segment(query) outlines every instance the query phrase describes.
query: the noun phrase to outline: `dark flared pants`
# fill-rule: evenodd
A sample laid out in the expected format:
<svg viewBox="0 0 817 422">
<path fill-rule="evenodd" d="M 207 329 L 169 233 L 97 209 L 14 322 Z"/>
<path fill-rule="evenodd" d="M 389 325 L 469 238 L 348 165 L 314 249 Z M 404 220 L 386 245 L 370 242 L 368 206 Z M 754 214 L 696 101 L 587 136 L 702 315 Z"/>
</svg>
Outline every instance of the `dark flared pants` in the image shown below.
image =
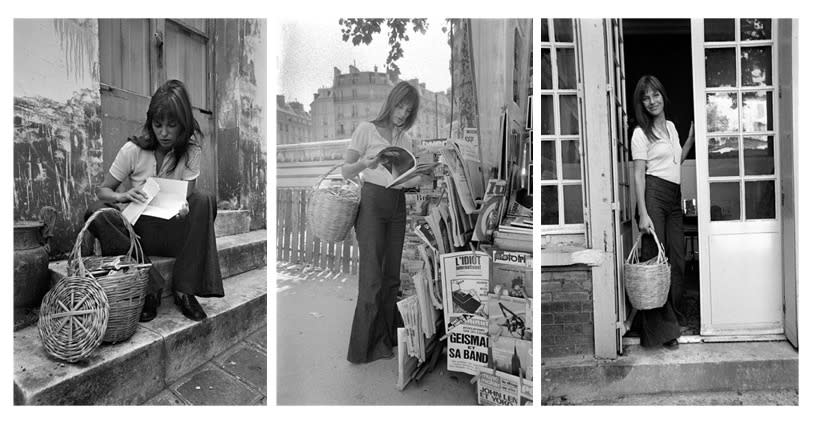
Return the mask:
<svg viewBox="0 0 817 422">
<path fill-rule="evenodd" d="M 195 192 L 188 197 L 189 213 L 184 219 L 173 218 L 168 220 L 142 215 L 133 227 L 138 236 L 145 255 L 164 256 L 177 258 L 173 269 L 173 289 L 177 292 L 203 297 L 223 297 L 224 293 L 215 238 L 214 222 L 217 212 L 215 197 L 207 193 Z M 103 213 L 96 218 L 89 227 L 89 231 L 99 240 L 103 256 L 112 256 L 126 254 L 130 244 L 129 237 L 120 217 Z M 147 294 L 157 294 L 165 284 L 165 280 L 155 268 L 150 268 Z M 116 208 L 111 204 L 97 200 L 86 210 L 85 219 L 100 208 Z"/>
<path fill-rule="evenodd" d="M 358 297 L 351 332 L 347 360 L 354 363 L 365 363 L 384 355 L 388 355 L 397 344 L 397 336 L 396 332 L 400 319 L 396 304 L 400 286 L 400 271 L 406 221 L 405 195 L 402 190 L 392 189 L 369 183 L 364 183 L 361 194 L 361 201 L 355 227 L 360 256 L 359 270 Z"/>
<path fill-rule="evenodd" d="M 678 319 L 683 293 L 684 271 L 684 240 L 680 185 L 654 176 L 647 175 L 645 187 L 645 204 L 659 240 L 664 246 L 671 268 L 671 282 L 669 296 L 665 304 L 660 308 L 639 311 L 638 314 L 641 319 L 641 345 L 647 347 L 657 346 L 680 336 L 680 330 Z M 643 234 L 641 256 L 644 261 L 657 255 L 658 251 L 651 234 Z"/>
</svg>

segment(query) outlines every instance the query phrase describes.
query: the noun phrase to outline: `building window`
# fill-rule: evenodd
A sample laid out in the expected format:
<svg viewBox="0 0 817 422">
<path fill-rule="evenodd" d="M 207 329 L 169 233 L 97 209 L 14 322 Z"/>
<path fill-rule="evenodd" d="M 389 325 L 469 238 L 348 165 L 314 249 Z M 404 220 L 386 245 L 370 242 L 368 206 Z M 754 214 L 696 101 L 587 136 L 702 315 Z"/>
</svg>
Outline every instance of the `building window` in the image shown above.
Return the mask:
<svg viewBox="0 0 817 422">
<path fill-rule="evenodd" d="M 541 129 L 541 201 L 542 205 L 541 222 L 544 231 L 552 230 L 584 232 L 584 198 L 582 190 L 582 142 L 579 86 L 581 82 L 578 68 L 574 30 L 574 21 L 570 19 L 547 19 L 542 21 L 541 56 Z"/>
</svg>

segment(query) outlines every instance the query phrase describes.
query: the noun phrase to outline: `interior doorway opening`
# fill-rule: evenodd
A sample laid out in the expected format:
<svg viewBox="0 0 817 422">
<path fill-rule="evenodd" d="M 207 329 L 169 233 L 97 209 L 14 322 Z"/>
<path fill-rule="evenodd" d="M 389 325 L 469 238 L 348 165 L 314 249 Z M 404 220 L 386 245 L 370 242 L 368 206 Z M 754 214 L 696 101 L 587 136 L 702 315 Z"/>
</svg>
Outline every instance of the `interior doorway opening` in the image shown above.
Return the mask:
<svg viewBox="0 0 817 422">
<path fill-rule="evenodd" d="M 640 76 L 649 74 L 658 78 L 666 88 L 669 102 L 666 106 L 667 118 L 675 124 L 681 143 L 685 141 L 694 117 L 691 22 L 687 19 L 623 19 L 624 62 L 626 67 L 626 99 L 630 108 L 636 107 L 631 96 Z M 682 336 L 696 336 L 700 334 L 701 320 L 697 217 L 697 196 L 695 150 L 694 147 L 682 165 L 681 185 L 684 215 L 685 249 L 685 275 L 682 304 L 678 310 Z M 633 324 L 635 314 L 628 304 L 628 324 L 631 328 L 624 337 L 639 338 L 639 327 Z M 634 113 L 630 113 L 628 124 L 629 129 L 628 140 L 637 125 Z"/>
</svg>

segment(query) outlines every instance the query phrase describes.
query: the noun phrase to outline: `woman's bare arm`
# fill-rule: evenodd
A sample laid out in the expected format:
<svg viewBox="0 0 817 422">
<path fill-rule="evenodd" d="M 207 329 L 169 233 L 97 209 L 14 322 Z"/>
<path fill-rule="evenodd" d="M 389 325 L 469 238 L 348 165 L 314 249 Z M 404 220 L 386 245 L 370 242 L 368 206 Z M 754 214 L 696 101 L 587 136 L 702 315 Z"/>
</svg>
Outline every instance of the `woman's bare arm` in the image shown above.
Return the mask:
<svg viewBox="0 0 817 422">
<path fill-rule="evenodd" d="M 148 198 L 140 188 L 132 188 L 126 192 L 117 192 L 115 191 L 119 186 L 121 182 L 114 178 L 110 173 L 106 173 L 103 182 L 98 186 L 96 191 L 98 199 L 108 202 L 144 202 Z"/>
<path fill-rule="evenodd" d="M 636 159 L 638 160 L 634 160 L 634 179 L 636 194 L 636 199 L 639 216 L 639 221 L 638 223 L 639 229 L 643 232 L 654 226 L 653 223 L 647 212 L 645 197 L 646 167 L 646 160 Z"/>
</svg>

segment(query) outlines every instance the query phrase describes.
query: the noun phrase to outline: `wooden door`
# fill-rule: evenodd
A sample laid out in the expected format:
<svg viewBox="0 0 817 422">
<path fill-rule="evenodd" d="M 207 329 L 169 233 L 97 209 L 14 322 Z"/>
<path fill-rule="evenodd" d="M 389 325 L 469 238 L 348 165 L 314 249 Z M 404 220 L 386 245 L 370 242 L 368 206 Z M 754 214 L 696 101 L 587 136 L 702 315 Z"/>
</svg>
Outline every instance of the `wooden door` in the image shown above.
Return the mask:
<svg viewBox="0 0 817 422">
<path fill-rule="evenodd" d="M 697 19 L 692 22 L 693 80 L 694 91 L 700 260 L 701 302 L 701 335 L 751 335 L 783 334 L 783 272 L 782 268 L 780 158 L 781 142 L 791 142 L 780 138 L 777 64 L 776 23 L 770 19 Z"/>
</svg>

